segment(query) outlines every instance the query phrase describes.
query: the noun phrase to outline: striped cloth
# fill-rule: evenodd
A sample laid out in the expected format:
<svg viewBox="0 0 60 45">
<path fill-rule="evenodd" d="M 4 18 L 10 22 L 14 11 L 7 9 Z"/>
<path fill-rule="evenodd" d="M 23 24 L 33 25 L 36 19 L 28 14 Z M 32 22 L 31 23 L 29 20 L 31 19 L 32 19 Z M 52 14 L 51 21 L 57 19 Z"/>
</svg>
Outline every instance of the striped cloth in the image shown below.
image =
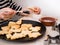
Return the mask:
<svg viewBox="0 0 60 45">
<path fill-rule="evenodd" d="M 17 3 L 16 3 L 11 0 L 0 0 L 0 9 L 7 7 L 9 7 L 15 10 L 21 11 L 20 10 L 23 8 L 21 6 L 17 6 Z"/>
</svg>

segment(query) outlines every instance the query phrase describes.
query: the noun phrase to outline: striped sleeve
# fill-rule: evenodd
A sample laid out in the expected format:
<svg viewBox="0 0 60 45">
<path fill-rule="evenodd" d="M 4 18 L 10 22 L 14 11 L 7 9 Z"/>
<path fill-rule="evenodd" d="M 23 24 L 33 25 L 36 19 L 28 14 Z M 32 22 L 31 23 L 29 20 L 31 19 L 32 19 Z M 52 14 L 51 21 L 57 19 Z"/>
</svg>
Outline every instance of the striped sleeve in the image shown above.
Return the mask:
<svg viewBox="0 0 60 45">
<path fill-rule="evenodd" d="M 12 9 L 20 11 L 22 8 L 21 6 L 17 6 L 17 3 L 16 3 L 11 0 L 9 0 L 10 4 L 10 8 L 12 8 Z"/>
<path fill-rule="evenodd" d="M 0 0 L 0 9 L 7 7 L 9 7 L 10 3 L 9 5 L 9 0 Z"/>
<path fill-rule="evenodd" d="M 0 0 L 0 9 L 7 7 L 9 7 L 15 10 L 21 11 L 20 10 L 23 8 L 21 6 L 17 6 L 17 3 L 16 3 L 11 0 Z"/>
</svg>

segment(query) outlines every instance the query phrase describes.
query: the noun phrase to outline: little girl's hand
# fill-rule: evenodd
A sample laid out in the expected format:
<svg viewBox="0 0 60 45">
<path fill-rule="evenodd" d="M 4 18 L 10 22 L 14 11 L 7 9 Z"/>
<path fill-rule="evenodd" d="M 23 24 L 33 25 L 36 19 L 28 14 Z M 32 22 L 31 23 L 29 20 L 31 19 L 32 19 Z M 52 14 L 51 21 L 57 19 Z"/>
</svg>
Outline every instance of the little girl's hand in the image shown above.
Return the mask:
<svg viewBox="0 0 60 45">
<path fill-rule="evenodd" d="M 0 19 L 7 20 L 13 17 L 16 13 L 16 11 L 12 9 L 7 7 L 8 8 L 4 8 L 0 10 Z"/>
<path fill-rule="evenodd" d="M 27 8 L 29 9 L 35 13 L 36 14 L 40 14 L 41 13 L 41 9 L 38 7 L 29 7 L 31 8 Z"/>
</svg>

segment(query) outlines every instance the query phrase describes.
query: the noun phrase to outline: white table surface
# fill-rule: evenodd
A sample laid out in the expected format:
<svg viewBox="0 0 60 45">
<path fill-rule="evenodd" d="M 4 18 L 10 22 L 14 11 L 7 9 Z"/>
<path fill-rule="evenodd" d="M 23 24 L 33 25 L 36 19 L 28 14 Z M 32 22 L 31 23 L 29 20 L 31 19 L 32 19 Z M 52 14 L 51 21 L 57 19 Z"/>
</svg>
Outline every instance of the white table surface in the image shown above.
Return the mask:
<svg viewBox="0 0 60 45">
<path fill-rule="evenodd" d="M 44 45 L 44 41 L 46 38 L 46 37 L 51 30 L 51 27 L 46 27 L 47 28 L 46 31 L 45 37 L 44 35 L 43 38 L 40 39 L 33 42 L 23 43 L 11 42 L 10 42 L 0 39 L 0 45 Z M 33 20 L 38 21 L 38 19 L 42 16 L 40 15 L 35 15 L 34 17 L 34 15 L 31 17 L 23 17 L 23 19 Z M 16 17 L 15 18 L 16 20 Z"/>
</svg>

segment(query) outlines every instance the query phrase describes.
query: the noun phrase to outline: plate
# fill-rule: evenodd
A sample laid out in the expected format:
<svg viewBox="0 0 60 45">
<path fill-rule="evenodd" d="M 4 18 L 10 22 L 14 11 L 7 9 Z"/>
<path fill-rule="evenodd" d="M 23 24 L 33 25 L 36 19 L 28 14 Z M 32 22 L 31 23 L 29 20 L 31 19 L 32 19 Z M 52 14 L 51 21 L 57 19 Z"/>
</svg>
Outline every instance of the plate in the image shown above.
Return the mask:
<svg viewBox="0 0 60 45">
<path fill-rule="evenodd" d="M 31 38 L 27 37 L 19 39 L 13 40 L 7 39 L 5 35 L 0 35 L 0 38 L 3 39 L 10 41 L 14 41 L 27 42 L 32 41 L 42 38 L 46 31 L 46 27 L 41 23 L 36 21 L 28 20 L 22 20 L 22 24 L 32 24 L 34 26 L 40 26 L 41 28 L 41 30 L 39 31 L 42 35 L 36 38 Z M 8 25 L 9 21 L 5 21 L 5 22 L 0 24 L 0 29 L 1 31 L 1 27 L 6 26 Z"/>
</svg>

